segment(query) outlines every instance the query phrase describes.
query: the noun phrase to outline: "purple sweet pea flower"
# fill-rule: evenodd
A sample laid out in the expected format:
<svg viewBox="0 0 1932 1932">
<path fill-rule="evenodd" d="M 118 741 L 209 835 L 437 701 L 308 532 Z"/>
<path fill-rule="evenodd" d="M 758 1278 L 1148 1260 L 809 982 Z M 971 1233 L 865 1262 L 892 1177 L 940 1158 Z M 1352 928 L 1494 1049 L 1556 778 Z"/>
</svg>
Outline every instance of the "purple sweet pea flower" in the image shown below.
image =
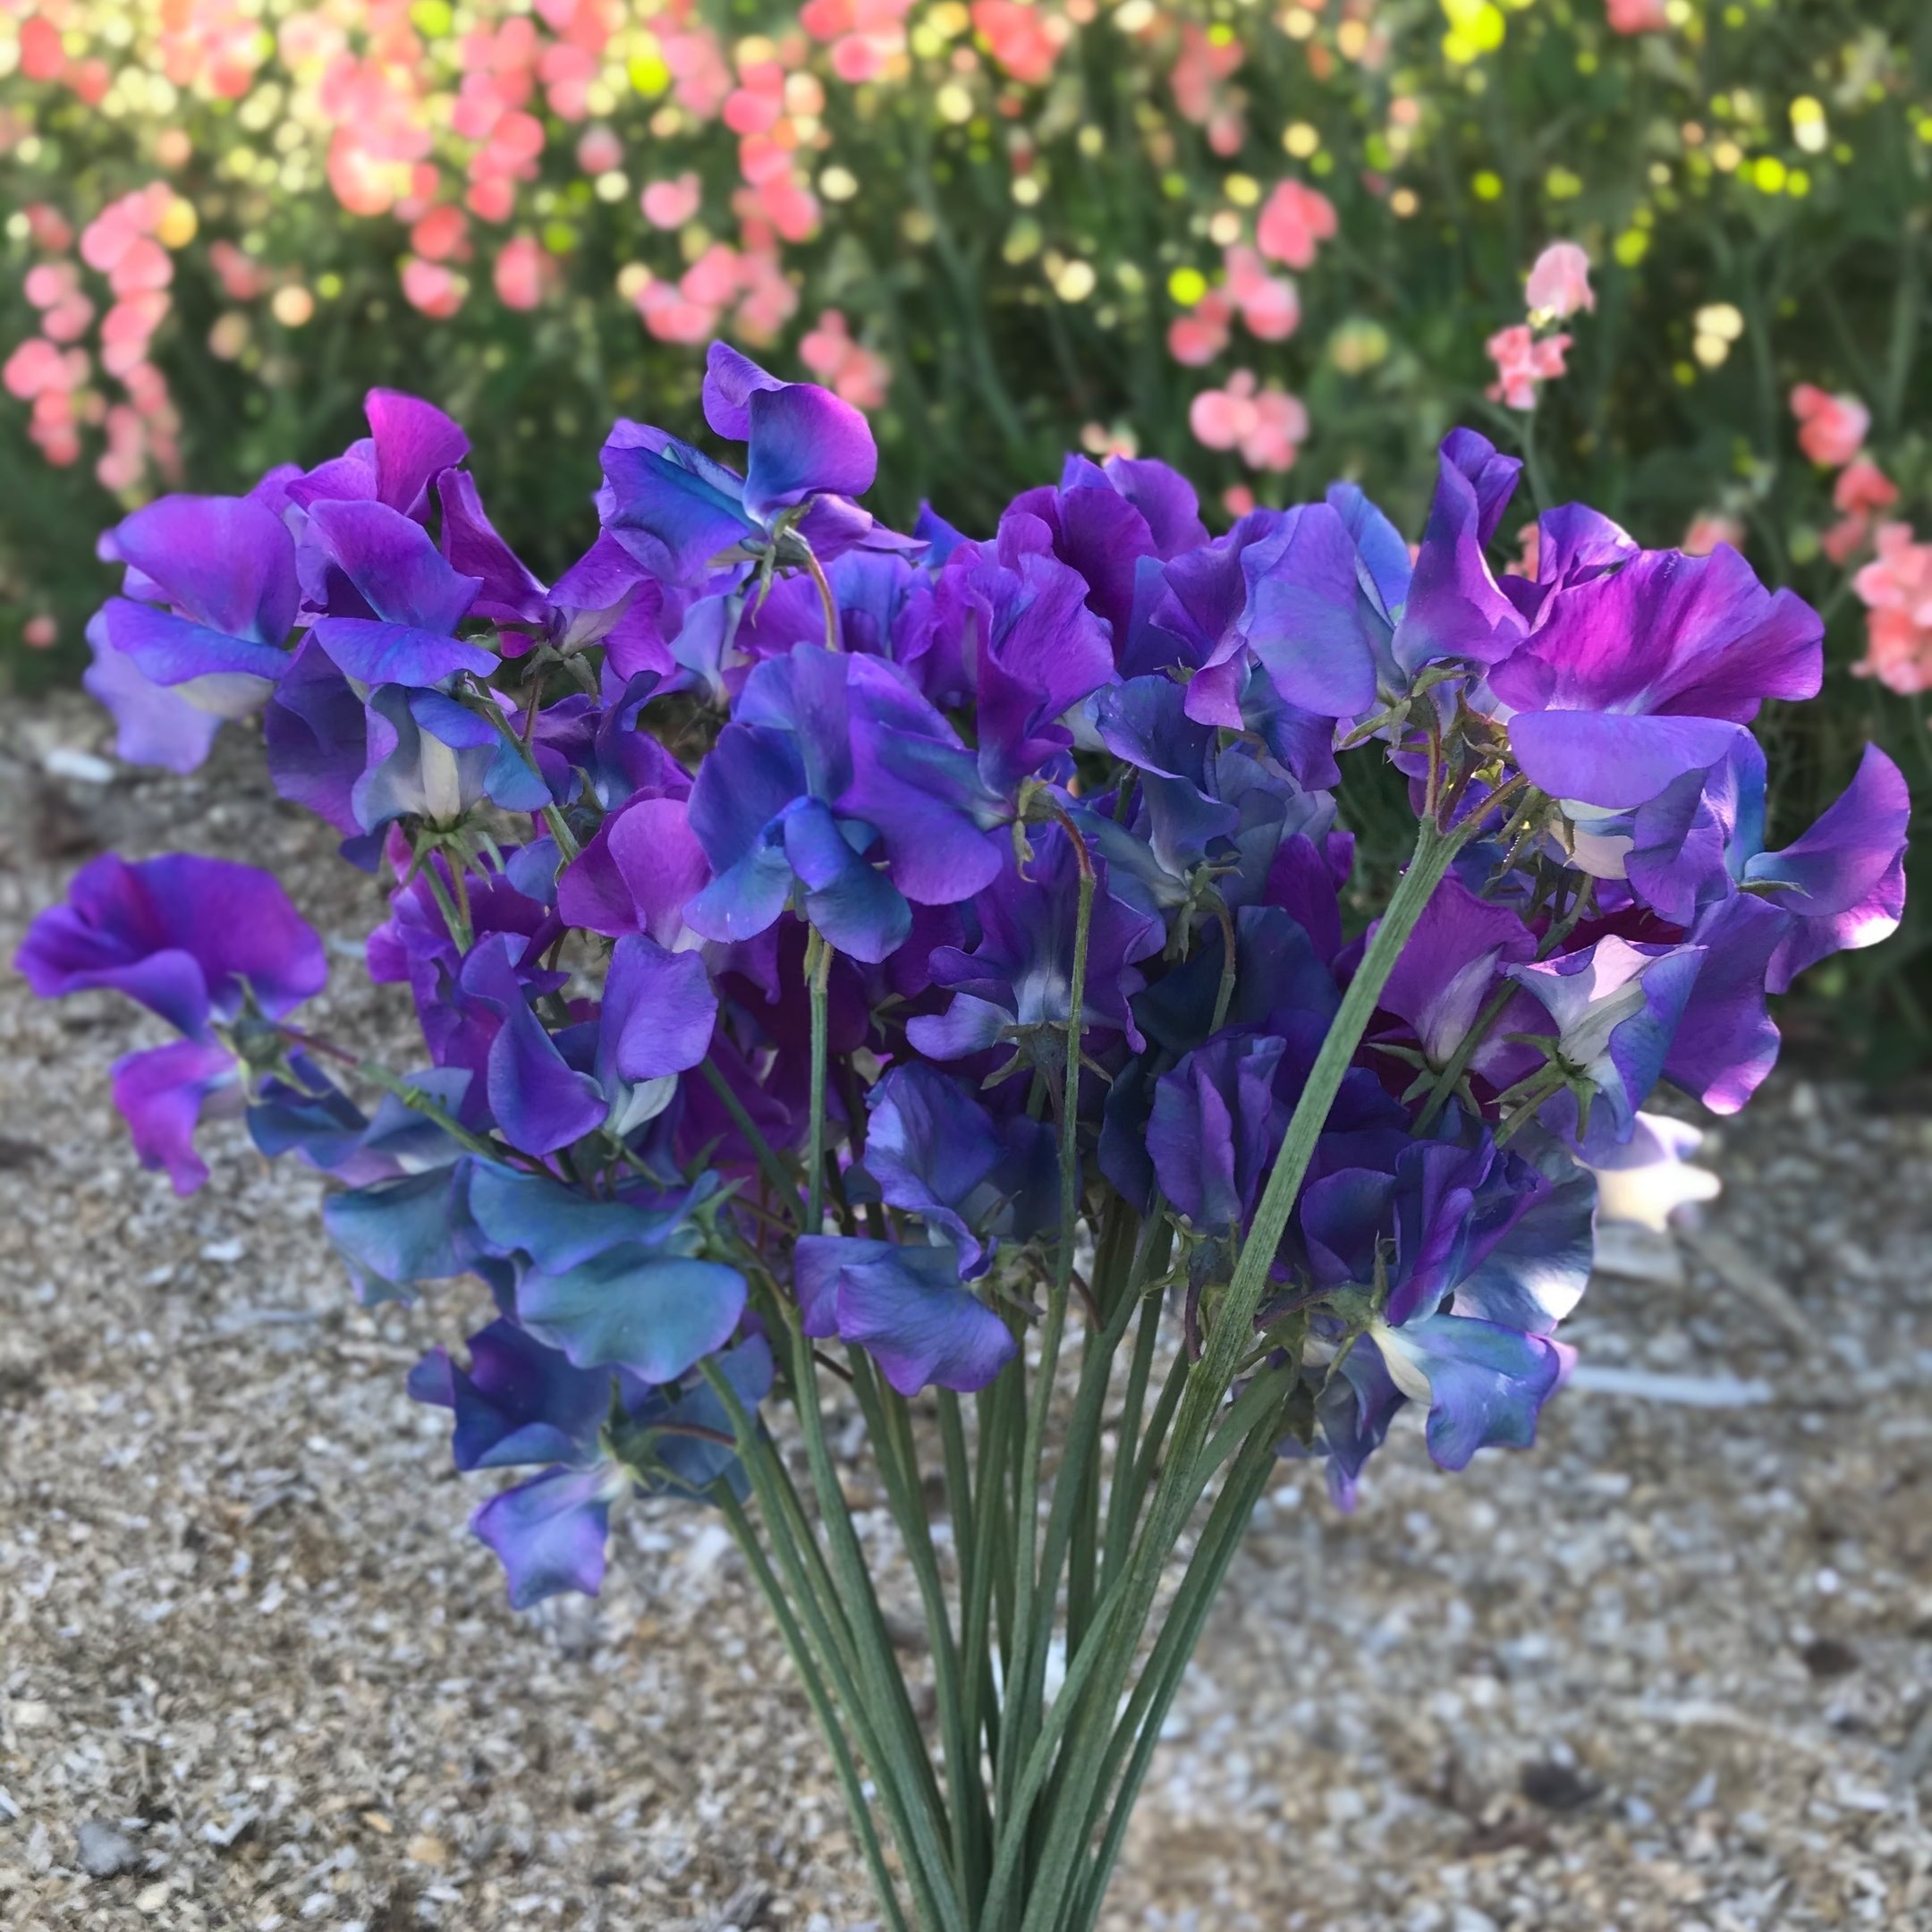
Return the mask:
<svg viewBox="0 0 1932 1932">
<path fill-rule="evenodd" d="M 482 589 L 482 580 L 453 570 L 419 523 L 380 503 L 352 500 L 318 502 L 309 513 L 301 551 L 310 597 L 326 613 L 314 623 L 314 638 L 348 679 L 363 687 L 394 684 L 423 689 L 445 686 L 461 672 L 487 676 L 498 663 L 494 652 L 453 634 Z"/>
<path fill-rule="evenodd" d="M 751 939 L 769 928 L 798 894 L 805 918 L 838 950 L 871 963 L 883 960 L 904 940 L 911 928 L 911 906 L 894 877 L 869 856 L 881 842 L 876 826 L 836 809 L 852 785 L 854 769 L 848 712 L 848 677 L 855 660 L 819 647 L 801 647 L 789 657 L 760 664 L 748 680 L 733 722 L 723 731 L 693 784 L 689 822 L 716 876 L 685 904 L 684 918 L 693 931 L 722 943 Z"/>
<path fill-rule="evenodd" d="M 172 496 L 134 513 L 100 540 L 101 556 L 126 565 L 124 594 L 109 599 L 88 627 L 96 664 L 85 676 L 89 690 L 117 717 L 117 750 L 123 758 L 184 772 L 200 765 L 219 724 L 258 710 L 286 668 L 285 640 L 295 617 L 299 597 L 293 542 L 275 512 L 257 498 Z"/>
<path fill-rule="evenodd" d="M 1257 1199 L 1265 1170 L 1278 1148 L 1287 1125 L 1288 1109 L 1275 1093 L 1275 1083 L 1287 1042 L 1273 1037 L 1223 1035 L 1191 1054 L 1157 1082 L 1146 1140 L 1156 1174 L 1169 1202 L 1195 1226 L 1208 1233 L 1230 1235 L 1244 1226 Z"/>
<path fill-rule="evenodd" d="M 1069 1020 L 1079 866 L 1063 829 L 1049 824 L 1034 837 L 1032 858 L 1023 870 L 1009 852 L 999 877 L 975 901 L 981 936 L 971 951 L 940 946 L 929 961 L 935 984 L 954 989 L 945 1013 L 914 1017 L 907 1024 L 908 1038 L 915 1049 L 936 1060 L 958 1059 L 987 1050 L 1004 1039 L 1029 1042 L 1043 1063 L 1054 1064 Z M 1130 907 L 1107 889 L 1104 865 L 1095 860 L 1099 880 L 1093 902 L 1081 1020 L 1085 1028 L 1121 1031 L 1137 1052 L 1144 1045 L 1129 1003 L 1145 981 L 1134 963 L 1160 952 L 1166 936 L 1160 919 Z"/>
<path fill-rule="evenodd" d="M 557 910 L 566 925 L 613 937 L 640 931 L 664 946 L 675 946 L 684 930 L 684 906 L 710 881 L 710 867 L 691 823 L 686 797 L 636 795 L 603 818 L 594 836 L 564 870 L 557 884 Z"/>
<path fill-rule="evenodd" d="M 1452 873 L 1436 888 L 1383 991 L 1379 1006 L 1405 1021 L 1433 1067 L 1443 1068 L 1453 1057 L 1493 994 L 1505 968 L 1534 959 L 1538 942 L 1513 909 L 1479 897 Z M 1470 1063 L 1470 1070 L 1499 1086 L 1507 1085 L 1534 1063 L 1529 1050 L 1507 1043 L 1505 1035 L 1526 1028 L 1505 1021 L 1494 1027 Z M 1533 1006 L 1518 1019 L 1533 1017 Z"/>
<path fill-rule="evenodd" d="M 1472 1145 L 1442 1140 L 1407 1145 L 1389 1173 L 1350 1168 L 1310 1182 L 1297 1210 L 1318 1286 L 1360 1294 L 1385 1277 L 1386 1301 L 1353 1321 L 1371 1350 L 1352 1347 L 1340 1363 L 1350 1394 L 1318 1406 L 1340 1499 L 1347 1504 L 1360 1468 L 1404 1399 L 1427 1405 L 1428 1452 L 1439 1467 L 1460 1470 L 1484 1445 L 1528 1446 L 1542 1405 L 1567 1373 L 1572 1352 L 1550 1335 L 1580 1298 L 1591 1264 L 1594 1184 L 1589 1175 L 1553 1152 L 1554 1179 L 1513 1153 L 1498 1154 L 1481 1132 Z"/>
<path fill-rule="evenodd" d="M 67 902 L 36 917 L 14 962 L 38 996 L 55 997 L 97 987 L 119 991 L 161 1016 L 185 1037 L 179 1042 L 123 1058 L 114 1067 L 114 1094 L 144 1166 L 166 1170 L 178 1194 L 191 1193 L 206 1182 L 208 1170 L 191 1148 L 195 1127 L 211 1102 L 239 1113 L 244 1101 L 241 1064 L 222 1030 L 279 1018 L 322 988 L 327 975 L 321 943 L 273 877 L 253 867 L 184 854 L 132 863 L 107 852 L 76 875 Z"/>
<path fill-rule="evenodd" d="M 1410 678 L 1430 664 L 1462 660 L 1477 665 L 1495 663 L 1518 648 L 1527 628 L 1526 621 L 1492 574 L 1483 555 L 1513 493 L 1521 466 L 1517 460 L 1502 456 L 1487 438 L 1470 429 L 1456 429 L 1445 439 L 1439 453 L 1437 486 L 1390 648 L 1394 663 Z"/>
<path fill-rule="evenodd" d="M 1134 611 L 1137 564 L 1143 557 L 1163 562 L 1208 541 L 1192 487 L 1163 462 L 1111 457 L 1103 468 L 1084 456 L 1068 455 L 1059 484 L 1030 490 L 1014 498 L 1004 515 L 1037 518 L 1049 530 L 1054 553 L 1085 580 L 1089 606 L 1107 623 L 1117 646 L 1127 640 Z"/>
<path fill-rule="evenodd" d="M 1040 519 L 1010 510 L 992 544 L 962 543 L 951 553 L 934 583 L 934 640 L 923 680 L 928 694 L 942 705 L 969 694 L 977 707 L 979 773 L 988 791 L 1002 796 L 1072 746 L 1072 735 L 1060 722 L 1065 714 L 1115 675 L 1108 624 L 1087 605 L 1087 580 L 1054 554 L 1052 530 Z"/>
<path fill-rule="evenodd" d="M 377 388 L 368 392 L 364 407 L 372 434 L 351 445 L 349 451 L 283 483 L 282 493 L 289 504 L 305 511 L 324 501 L 372 501 L 420 522 L 428 516 L 431 485 L 443 471 L 462 462 L 470 448 L 467 436 L 453 419 L 433 405 L 401 392 Z"/>
<path fill-rule="evenodd" d="M 699 1231 L 690 1216 L 706 1191 L 593 1199 L 556 1181 L 476 1161 L 469 1173 L 467 1206 L 480 1251 L 510 1263 L 516 1318 L 538 1340 L 563 1352 L 577 1368 L 623 1367 L 652 1384 L 671 1383 L 725 1343 L 736 1329 L 745 1307 L 746 1283 L 733 1267 L 698 1258 Z"/>
<path fill-rule="evenodd" d="M 119 991 L 155 1012 L 191 1039 L 211 1041 L 215 1026 L 240 1019 L 248 1000 L 267 1018 L 278 1018 L 321 989 L 327 973 L 321 943 L 274 877 L 259 868 L 178 853 L 133 863 L 108 852 L 92 860 L 74 877 L 67 902 L 36 917 L 14 962 L 38 996 L 50 998 L 99 987 Z"/>
<path fill-rule="evenodd" d="M 790 539 L 809 548 L 822 565 L 856 547 L 908 549 L 909 541 L 883 530 L 851 499 L 871 487 L 877 456 L 869 428 L 860 412 L 817 385 L 783 383 L 721 342 L 709 349 L 704 392 L 705 417 L 715 433 L 749 445 L 743 478 L 664 431 L 620 420 L 603 451 L 605 484 L 597 500 L 603 526 L 645 569 L 671 585 L 699 587 L 718 569 L 769 551 L 781 566 L 805 562 Z"/>
<path fill-rule="evenodd" d="M 1557 1025 L 1554 1051 L 1563 1065 L 1590 1084 L 1594 1097 L 1586 1128 L 1575 1095 L 1561 1089 L 1543 1104 L 1540 1118 L 1548 1129 L 1568 1141 L 1591 1147 L 1628 1140 L 1634 1130 L 1635 1114 L 1662 1074 L 1681 1021 L 1707 959 L 1706 945 L 1636 944 L 1611 934 L 1576 952 L 1507 967 L 1506 974 L 1537 999 Z"/>
<path fill-rule="evenodd" d="M 1004 1322 L 961 1283 L 959 1253 L 948 1244 L 924 1247 L 853 1238 L 806 1235 L 795 1243 L 794 1273 L 806 1335 L 838 1338 L 871 1354 L 894 1389 L 909 1396 L 931 1385 L 966 1394 L 987 1386 L 1014 1355 L 1017 1347 Z"/>
<path fill-rule="evenodd" d="M 1488 674 L 1489 689 L 1506 710 L 1512 747 L 1525 775 L 1550 796 L 1614 812 L 1644 805 L 1688 772 L 1706 771 L 1729 755 L 1766 699 L 1815 696 L 1822 680 L 1822 624 L 1815 613 L 1789 589 L 1768 594 L 1739 554 L 1722 545 L 1704 558 L 1670 551 L 1640 552 L 1617 568 L 1585 577 L 1547 598 L 1537 631 Z"/>
<path fill-rule="evenodd" d="M 983 1271 L 1001 1235 L 1028 1236 L 1050 1224 L 1057 1214 L 1057 1160 L 1052 1127 L 1022 1115 L 997 1123 L 965 1083 L 916 1060 L 887 1071 L 868 1095 L 869 1115 L 863 1170 L 887 1205 L 921 1217 L 928 1229 L 946 1236 L 957 1251 L 957 1273 L 970 1277 Z"/>
</svg>

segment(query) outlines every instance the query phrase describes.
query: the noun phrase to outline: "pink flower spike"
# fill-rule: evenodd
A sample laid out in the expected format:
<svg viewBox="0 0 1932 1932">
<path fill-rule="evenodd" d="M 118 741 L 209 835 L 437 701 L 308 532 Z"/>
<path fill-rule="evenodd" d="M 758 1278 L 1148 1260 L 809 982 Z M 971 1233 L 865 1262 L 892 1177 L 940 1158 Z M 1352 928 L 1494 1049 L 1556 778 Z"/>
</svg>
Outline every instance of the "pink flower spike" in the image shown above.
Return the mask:
<svg viewBox="0 0 1932 1932">
<path fill-rule="evenodd" d="M 1574 242 L 1558 242 L 1543 250 L 1533 266 L 1526 284 L 1525 300 L 1530 314 L 1563 319 L 1580 309 L 1593 312 L 1596 300 L 1589 280 L 1589 258 L 1582 248 Z"/>
</svg>

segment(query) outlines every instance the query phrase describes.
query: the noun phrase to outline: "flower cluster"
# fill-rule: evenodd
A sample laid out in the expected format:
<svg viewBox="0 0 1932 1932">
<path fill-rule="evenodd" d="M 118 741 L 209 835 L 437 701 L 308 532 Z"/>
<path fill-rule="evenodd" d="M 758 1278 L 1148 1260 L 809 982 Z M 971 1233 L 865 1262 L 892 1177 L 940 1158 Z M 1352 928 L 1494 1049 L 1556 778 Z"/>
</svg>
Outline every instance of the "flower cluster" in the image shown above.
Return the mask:
<svg viewBox="0 0 1932 1932">
<path fill-rule="evenodd" d="M 704 413 L 737 467 L 658 428 L 621 419 L 604 444 L 595 538 L 554 582 L 525 567 L 490 522 L 457 424 L 411 397 L 372 392 L 367 437 L 317 468 L 271 471 L 246 497 L 164 497 L 103 540 L 125 579 L 94 622 L 91 686 L 116 715 L 123 754 L 190 768 L 225 720 L 258 715 L 273 781 L 390 881 L 390 917 L 368 940 L 369 972 L 414 995 L 427 1063 L 405 1075 L 372 1068 L 290 1017 L 323 982 L 323 950 L 269 877 L 205 859 L 97 860 L 28 936 L 20 965 L 41 994 L 115 987 L 182 1036 L 117 1067 L 114 1088 L 144 1160 L 194 1188 L 200 1115 L 241 1106 L 257 1145 L 333 1174 L 327 1228 L 366 1300 L 472 1274 L 496 1299 L 463 1360 L 435 1352 L 411 1386 L 452 1411 L 460 1468 L 537 1470 L 478 1513 L 519 1603 L 599 1581 L 609 1510 L 633 1489 L 727 1494 L 778 1360 L 809 1379 L 816 1343 L 902 1393 L 988 1389 L 1013 1359 L 1045 1284 L 1058 1322 L 1085 1222 L 1096 1233 L 1089 1315 L 1110 1330 L 1132 1250 L 1131 1296 L 1171 1308 L 1182 1354 L 1248 1360 L 1271 1443 L 1321 1458 L 1344 1502 L 1400 1411 L 1414 1408 L 1439 1465 L 1529 1441 L 1571 1358 L 1555 1334 L 1587 1278 L 1598 1180 L 1668 1166 L 1683 1139 L 1645 1106 L 1663 1081 L 1725 1113 L 1750 1097 L 1778 1051 L 1766 998 L 1826 953 L 1882 938 L 1901 913 L 1905 791 L 1880 750 L 1809 833 L 1769 851 L 1759 706 L 1818 691 L 1821 624 L 1790 591 L 1767 592 L 1736 552 L 1652 552 L 1579 504 L 1544 513 L 1530 576 L 1488 561 L 1519 468 L 1471 430 L 1450 435 L 1418 549 L 1352 485 L 1208 536 L 1188 484 L 1158 462 L 1076 458 L 972 537 L 928 511 L 903 535 L 861 508 L 877 452 L 856 409 L 713 344 Z M 1391 758 L 1409 779 L 1417 854 L 1381 921 L 1351 937 L 1342 911 L 1353 852 L 1334 793 L 1343 755 Z"/>
</svg>

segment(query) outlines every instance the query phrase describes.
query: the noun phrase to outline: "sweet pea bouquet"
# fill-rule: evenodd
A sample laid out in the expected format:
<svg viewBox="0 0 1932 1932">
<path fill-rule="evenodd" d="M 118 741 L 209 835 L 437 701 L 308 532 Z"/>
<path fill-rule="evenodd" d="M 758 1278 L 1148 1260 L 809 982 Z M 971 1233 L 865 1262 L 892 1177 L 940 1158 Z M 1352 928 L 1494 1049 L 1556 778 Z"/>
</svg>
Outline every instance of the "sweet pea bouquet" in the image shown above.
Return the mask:
<svg viewBox="0 0 1932 1932">
<path fill-rule="evenodd" d="M 95 619 L 89 686 L 115 714 L 123 756 L 191 768 L 225 721 L 258 716 L 272 776 L 390 888 L 367 965 L 414 996 L 425 1063 L 392 1070 L 301 1022 L 326 974 L 323 946 L 271 877 L 212 858 L 96 859 L 28 934 L 19 965 L 40 994 L 117 987 L 181 1035 L 118 1063 L 113 1086 L 142 1159 L 186 1194 L 206 1180 L 198 1123 L 236 1110 L 259 1149 L 327 1174 L 326 1230 L 366 1302 L 473 1275 L 496 1311 L 460 1351 L 425 1357 L 410 1392 L 450 1411 L 459 1470 L 521 1472 L 474 1516 L 520 1606 L 601 1582 L 611 1514 L 640 1492 L 721 1510 L 825 1731 L 886 1919 L 899 1932 L 1088 1932 L 1168 1708 L 1248 1518 L 1279 1458 L 1318 1459 L 1341 1507 L 1405 1410 L 1438 1466 L 1530 1441 L 1572 1360 L 1556 1331 L 1585 1287 L 1599 1193 L 1669 1192 L 1685 1130 L 1643 1109 L 1661 1081 L 1726 1113 L 1746 1102 L 1778 1051 L 1766 999 L 1827 953 L 1883 938 L 1901 914 L 1906 792 L 1882 751 L 1795 844 L 1767 851 L 1760 706 L 1818 691 L 1821 623 L 1732 552 L 1648 552 L 1588 508 L 1546 508 L 1529 577 L 1487 560 L 1520 466 L 1469 430 L 1446 439 L 1428 523 L 1414 550 L 1355 487 L 1208 535 L 1185 481 L 1157 462 L 1077 459 L 972 538 L 929 512 L 904 536 L 860 507 L 876 461 L 865 419 L 825 389 L 781 382 L 724 344 L 710 349 L 704 411 L 741 470 L 659 429 L 620 420 L 604 445 L 595 542 L 556 582 L 539 581 L 491 526 L 456 423 L 408 396 L 371 394 L 369 437 L 317 469 L 275 470 L 244 498 L 166 497 L 103 539 L 125 581 Z M 828 1409 L 858 1415 L 928 1623 L 934 1702 L 925 1721 L 901 1673 L 828 1439 Z M 1342 756 L 1391 761 L 1408 784 L 1415 846 L 1380 915 L 1352 937 L 1343 911 L 1354 853 L 1334 799 Z"/>
</svg>

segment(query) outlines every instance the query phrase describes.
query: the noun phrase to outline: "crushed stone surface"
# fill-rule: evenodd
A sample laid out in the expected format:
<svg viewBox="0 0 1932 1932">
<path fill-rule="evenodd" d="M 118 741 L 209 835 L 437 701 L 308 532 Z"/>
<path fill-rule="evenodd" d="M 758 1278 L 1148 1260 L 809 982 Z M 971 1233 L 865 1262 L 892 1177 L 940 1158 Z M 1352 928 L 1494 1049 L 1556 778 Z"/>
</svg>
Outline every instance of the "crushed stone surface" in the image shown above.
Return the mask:
<svg viewBox="0 0 1932 1932">
<path fill-rule="evenodd" d="M 404 1396 L 406 1367 L 484 1318 L 481 1290 L 359 1310 L 318 1232 L 317 1180 L 292 1165 L 272 1174 L 233 1123 L 205 1132 L 215 1180 L 187 1203 L 136 1165 L 107 1095 L 110 1063 L 160 1030 L 105 995 L 44 1006 L 0 976 L 0 1925 L 10 1932 L 283 1928 L 841 1932 L 871 1923 L 861 1868 L 806 1707 L 721 1522 L 665 1504 L 623 1513 L 605 1597 L 512 1614 L 494 1560 L 464 1528 L 482 1486 L 450 1470 L 445 1419 Z M 1840 1926 L 1927 1932 L 1932 1907 L 1932 1120 L 1857 1090 L 1784 1073 L 1707 1149 L 1726 1186 L 1695 1237 L 1657 1243 L 1594 1287 L 1568 1333 L 1595 1370 L 1552 1402 L 1539 1448 L 1438 1476 L 1406 1431 L 1376 1462 L 1355 1517 L 1335 1514 L 1314 1470 L 1283 1464 L 1173 1712 L 1112 1899 L 1110 1932 L 1800 1932 Z M 0 736 L 0 947 L 94 851 L 191 850 L 271 864 L 341 956 L 309 1020 L 323 1034 L 402 1053 L 406 1015 L 362 980 L 356 949 L 381 910 L 375 886 L 335 860 L 327 832 L 274 800 L 241 733 L 190 779 L 115 767 L 91 710 L 64 699 L 15 710 Z M 879 1509 L 854 1471 L 860 1532 L 879 1546 L 889 1607 L 913 1608 Z"/>
</svg>

